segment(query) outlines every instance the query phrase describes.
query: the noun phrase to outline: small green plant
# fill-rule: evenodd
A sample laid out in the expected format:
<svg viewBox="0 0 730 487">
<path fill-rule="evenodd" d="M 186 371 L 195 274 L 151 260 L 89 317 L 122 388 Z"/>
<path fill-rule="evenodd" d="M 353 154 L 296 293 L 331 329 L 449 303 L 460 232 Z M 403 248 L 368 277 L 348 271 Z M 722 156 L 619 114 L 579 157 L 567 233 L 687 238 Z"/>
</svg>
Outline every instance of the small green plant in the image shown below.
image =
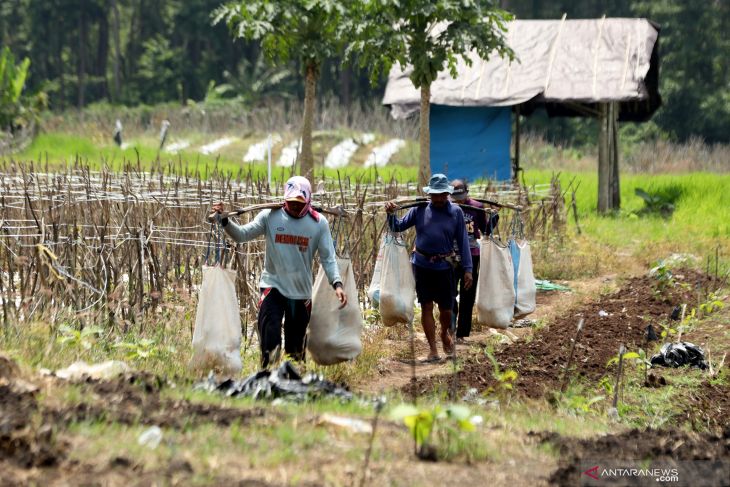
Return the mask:
<svg viewBox="0 0 730 487">
<path fill-rule="evenodd" d="M 422 459 L 437 460 L 437 449 L 428 442 L 436 429 L 437 422 L 446 428 L 449 423 L 453 433 L 454 429 L 463 432 L 470 432 L 475 430 L 476 417 L 472 417 L 470 411 L 466 406 L 452 405 L 445 408 L 439 405 L 429 408 L 420 409 L 413 405 L 407 404 L 402 404 L 395 407 L 391 412 L 390 417 L 394 420 L 402 420 L 409 430 L 414 439 L 416 455 Z M 457 438 L 452 434 L 446 434 L 441 437 L 446 441 L 453 441 Z M 443 448 L 449 449 L 449 445 L 445 444 Z"/>
<path fill-rule="evenodd" d="M 99 327 L 86 327 L 80 330 L 75 329 L 69 325 L 65 324 L 59 327 L 59 334 L 57 341 L 59 344 L 82 348 L 88 351 L 97 341 L 102 334 L 104 330 Z"/>
<path fill-rule="evenodd" d="M 608 376 L 604 376 L 600 379 L 599 384 L 599 385 L 604 391 L 606 396 L 610 396 L 613 395 L 614 389 L 614 385 L 612 379 Z"/>
<path fill-rule="evenodd" d="M 580 394 L 571 394 L 564 396 L 563 407 L 571 412 L 581 415 L 591 412 L 591 407 L 595 404 L 605 399 L 607 397 L 603 395 L 594 396 L 589 398 Z"/>
<path fill-rule="evenodd" d="M 704 315 L 708 315 L 720 310 L 724 308 L 724 302 L 718 297 L 716 293 L 710 293 L 706 302 L 702 303 L 699 308 L 701 313 Z M 694 314 L 694 308 L 693 311 Z"/>
<path fill-rule="evenodd" d="M 660 333 L 660 338 L 664 339 L 668 337 L 674 336 L 678 333 L 677 329 L 673 328 L 671 324 L 662 323 L 658 323 L 658 325 L 663 329 Z"/>
<path fill-rule="evenodd" d="M 642 354 L 637 352 L 627 352 L 623 354 L 623 361 L 636 360 L 642 360 Z M 617 355 L 611 358 L 607 363 L 606 367 L 609 367 L 618 364 L 620 357 L 617 353 Z"/>
<path fill-rule="evenodd" d="M 489 387 L 485 393 L 488 394 L 495 392 L 499 394 L 513 390 L 513 384 L 518 378 L 518 373 L 512 369 L 507 369 L 506 371 L 502 371 L 500 366 L 493 354 L 488 348 L 485 352 L 493 367 L 492 375 L 497 382 L 497 387 Z"/>
<path fill-rule="evenodd" d="M 147 359 L 161 357 L 167 351 L 160 347 L 154 339 L 143 338 L 137 341 L 129 342 L 118 342 L 114 344 L 114 349 L 123 349 L 127 351 L 127 359 L 134 360 L 145 360 Z M 169 351 L 174 351 L 174 349 Z"/>
<path fill-rule="evenodd" d="M 672 273 L 669 267 L 662 261 L 652 269 L 650 273 L 656 280 L 655 289 L 655 293 L 659 295 L 664 293 L 668 289 L 674 287 L 675 281 Z"/>
<path fill-rule="evenodd" d="M 673 184 L 654 189 L 651 193 L 640 188 L 635 188 L 635 194 L 641 198 L 644 202 L 644 206 L 639 212 L 639 214 L 659 214 L 666 219 L 674 212 L 676 203 L 681 197 L 683 193 L 683 187 Z"/>
</svg>

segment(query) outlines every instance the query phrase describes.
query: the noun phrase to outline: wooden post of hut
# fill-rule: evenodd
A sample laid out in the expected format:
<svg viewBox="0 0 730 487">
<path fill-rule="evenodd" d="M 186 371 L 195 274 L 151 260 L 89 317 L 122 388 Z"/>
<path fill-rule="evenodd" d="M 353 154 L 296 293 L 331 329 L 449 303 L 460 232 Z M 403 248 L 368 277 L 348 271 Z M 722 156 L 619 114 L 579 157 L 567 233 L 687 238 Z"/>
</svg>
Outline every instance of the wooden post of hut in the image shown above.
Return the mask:
<svg viewBox="0 0 730 487">
<path fill-rule="evenodd" d="M 620 208 L 620 197 L 618 145 L 618 107 L 616 102 L 600 103 L 598 117 L 599 123 L 598 146 L 598 213 L 606 213 Z"/>
</svg>

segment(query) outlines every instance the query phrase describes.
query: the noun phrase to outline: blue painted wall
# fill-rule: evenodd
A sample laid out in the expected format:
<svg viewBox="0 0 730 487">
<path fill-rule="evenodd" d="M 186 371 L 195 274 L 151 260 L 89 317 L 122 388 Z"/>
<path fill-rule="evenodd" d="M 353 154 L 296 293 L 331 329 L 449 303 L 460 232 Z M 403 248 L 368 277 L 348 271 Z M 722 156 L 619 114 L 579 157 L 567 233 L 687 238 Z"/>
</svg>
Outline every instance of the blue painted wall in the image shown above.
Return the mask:
<svg viewBox="0 0 730 487">
<path fill-rule="evenodd" d="M 497 180 L 511 180 L 511 159 L 510 154 L 511 132 L 511 107 L 458 107 L 438 105 L 431 105 L 430 116 L 430 131 L 431 141 L 430 152 L 432 173 L 445 173 L 450 179 L 465 178 L 471 181 L 482 178 Z"/>
</svg>

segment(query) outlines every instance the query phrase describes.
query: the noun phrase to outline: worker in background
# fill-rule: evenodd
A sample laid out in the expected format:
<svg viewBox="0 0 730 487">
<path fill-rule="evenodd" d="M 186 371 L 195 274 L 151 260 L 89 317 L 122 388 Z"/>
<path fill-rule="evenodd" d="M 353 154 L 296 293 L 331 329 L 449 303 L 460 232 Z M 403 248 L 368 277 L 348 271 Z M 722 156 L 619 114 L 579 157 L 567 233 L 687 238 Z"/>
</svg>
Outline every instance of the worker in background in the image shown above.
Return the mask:
<svg viewBox="0 0 730 487">
<path fill-rule="evenodd" d="M 457 179 L 451 183 L 454 189 L 451 198 L 454 203 L 470 206 L 461 206 L 463 213 L 469 244 L 472 266 L 472 278 L 474 283 L 478 282 L 480 259 L 480 251 L 479 240 L 481 236 L 489 236 L 498 223 L 499 217 L 496 213 L 490 217 L 492 223 L 487 226 L 487 215 L 483 209 L 483 204 L 469 197 L 469 189 L 465 180 Z M 460 264 L 455 270 L 455 285 L 459 298 L 454 300 L 453 315 L 456 331 L 456 344 L 463 344 L 470 335 L 472 323 L 472 316 L 476 295 L 476 284 L 466 287 L 465 270 Z M 456 240 L 453 247 L 458 251 L 458 246 Z"/>
</svg>

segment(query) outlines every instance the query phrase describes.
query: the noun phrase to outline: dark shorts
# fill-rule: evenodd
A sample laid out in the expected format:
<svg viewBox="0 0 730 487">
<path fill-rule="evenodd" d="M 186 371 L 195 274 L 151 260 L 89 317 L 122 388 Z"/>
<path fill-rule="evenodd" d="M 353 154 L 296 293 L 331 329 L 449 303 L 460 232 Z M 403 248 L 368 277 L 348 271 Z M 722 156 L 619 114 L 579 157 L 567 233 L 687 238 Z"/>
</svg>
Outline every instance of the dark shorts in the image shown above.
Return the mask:
<svg viewBox="0 0 730 487">
<path fill-rule="evenodd" d="M 432 302 L 438 303 L 440 308 L 450 310 L 452 309 L 455 296 L 455 289 L 454 270 L 451 268 L 443 270 L 436 270 L 426 268 L 412 264 L 416 286 L 416 291 L 418 302 L 422 304 Z"/>
<path fill-rule="evenodd" d="M 271 352 L 281 345 L 281 338 L 282 320 L 284 329 L 284 352 L 295 360 L 305 360 L 306 334 L 311 312 L 311 300 L 296 300 L 285 297 L 275 288 L 262 288 L 259 301 L 258 328 L 262 357 L 262 366 L 265 368 L 269 366 Z"/>
</svg>

